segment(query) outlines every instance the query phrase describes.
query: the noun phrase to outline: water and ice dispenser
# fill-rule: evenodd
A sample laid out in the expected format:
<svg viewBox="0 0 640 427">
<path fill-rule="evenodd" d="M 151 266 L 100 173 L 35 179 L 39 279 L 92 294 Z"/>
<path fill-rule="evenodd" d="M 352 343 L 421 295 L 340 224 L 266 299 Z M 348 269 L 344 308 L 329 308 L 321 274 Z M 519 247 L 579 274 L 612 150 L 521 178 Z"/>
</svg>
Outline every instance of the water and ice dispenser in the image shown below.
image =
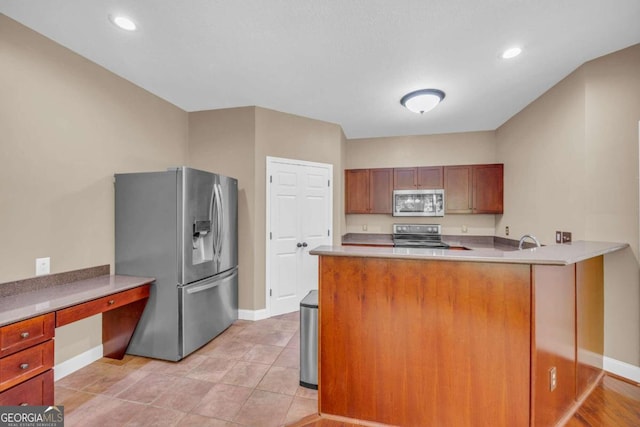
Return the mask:
<svg viewBox="0 0 640 427">
<path fill-rule="evenodd" d="M 195 221 L 193 225 L 193 245 L 192 264 L 194 265 L 208 262 L 213 260 L 213 242 L 212 221 L 208 220 L 204 221 Z"/>
</svg>

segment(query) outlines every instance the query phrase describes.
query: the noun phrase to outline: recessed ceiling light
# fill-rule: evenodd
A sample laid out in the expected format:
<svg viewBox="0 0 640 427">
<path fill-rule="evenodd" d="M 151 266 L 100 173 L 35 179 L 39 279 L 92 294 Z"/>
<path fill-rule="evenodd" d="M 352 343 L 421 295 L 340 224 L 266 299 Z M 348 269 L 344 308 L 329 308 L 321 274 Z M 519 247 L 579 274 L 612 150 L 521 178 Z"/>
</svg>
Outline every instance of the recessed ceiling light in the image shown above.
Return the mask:
<svg viewBox="0 0 640 427">
<path fill-rule="evenodd" d="M 445 96 L 443 91 L 436 89 L 422 89 L 409 93 L 402 97 L 400 103 L 410 111 L 421 114 L 429 111 L 436 107 Z"/>
<path fill-rule="evenodd" d="M 134 21 L 126 16 L 118 15 L 110 15 L 109 18 L 112 23 L 118 27 L 127 31 L 136 31 L 137 27 Z"/>
<path fill-rule="evenodd" d="M 510 59 L 515 57 L 522 53 L 522 49 L 519 47 L 513 47 L 504 51 L 501 56 L 504 59 Z"/>
</svg>

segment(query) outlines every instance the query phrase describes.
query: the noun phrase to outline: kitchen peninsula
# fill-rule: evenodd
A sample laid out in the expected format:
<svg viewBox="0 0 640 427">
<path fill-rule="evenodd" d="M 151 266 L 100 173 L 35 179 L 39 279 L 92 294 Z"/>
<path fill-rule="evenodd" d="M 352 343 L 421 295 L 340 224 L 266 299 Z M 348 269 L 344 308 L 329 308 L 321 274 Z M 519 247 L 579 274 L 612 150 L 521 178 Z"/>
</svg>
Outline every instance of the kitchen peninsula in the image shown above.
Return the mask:
<svg viewBox="0 0 640 427">
<path fill-rule="evenodd" d="M 462 250 L 343 246 L 321 246 L 310 252 L 319 256 L 319 414 L 400 426 L 443 425 L 542 426 L 562 425 L 591 391 L 603 375 L 603 255 L 625 248 L 626 244 L 578 241 L 568 244 L 512 251 L 489 248 Z"/>
</svg>

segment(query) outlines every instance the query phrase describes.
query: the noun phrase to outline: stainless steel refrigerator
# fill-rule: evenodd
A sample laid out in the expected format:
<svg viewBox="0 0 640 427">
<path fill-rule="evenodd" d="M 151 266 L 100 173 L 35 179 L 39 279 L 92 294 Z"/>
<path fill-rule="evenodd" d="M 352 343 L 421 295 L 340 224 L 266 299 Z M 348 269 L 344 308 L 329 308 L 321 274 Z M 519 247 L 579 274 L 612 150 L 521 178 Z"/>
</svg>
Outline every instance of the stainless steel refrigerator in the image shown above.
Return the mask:
<svg viewBox="0 0 640 427">
<path fill-rule="evenodd" d="M 127 350 L 131 354 L 174 361 L 180 360 L 205 344 L 223 331 L 238 318 L 237 179 L 185 167 L 180 167 L 161 172 L 115 174 L 115 274 L 156 277 L 149 300 Z"/>
</svg>

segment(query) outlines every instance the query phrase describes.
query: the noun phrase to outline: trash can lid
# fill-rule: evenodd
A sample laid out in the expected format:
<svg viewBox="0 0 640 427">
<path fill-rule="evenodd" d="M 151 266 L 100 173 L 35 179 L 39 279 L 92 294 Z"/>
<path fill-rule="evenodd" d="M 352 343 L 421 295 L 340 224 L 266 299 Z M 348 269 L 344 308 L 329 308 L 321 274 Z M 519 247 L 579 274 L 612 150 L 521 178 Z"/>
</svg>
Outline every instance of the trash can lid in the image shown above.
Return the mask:
<svg viewBox="0 0 640 427">
<path fill-rule="evenodd" d="M 311 290 L 302 300 L 300 304 L 301 307 L 318 308 L 318 291 L 316 290 Z"/>
</svg>

